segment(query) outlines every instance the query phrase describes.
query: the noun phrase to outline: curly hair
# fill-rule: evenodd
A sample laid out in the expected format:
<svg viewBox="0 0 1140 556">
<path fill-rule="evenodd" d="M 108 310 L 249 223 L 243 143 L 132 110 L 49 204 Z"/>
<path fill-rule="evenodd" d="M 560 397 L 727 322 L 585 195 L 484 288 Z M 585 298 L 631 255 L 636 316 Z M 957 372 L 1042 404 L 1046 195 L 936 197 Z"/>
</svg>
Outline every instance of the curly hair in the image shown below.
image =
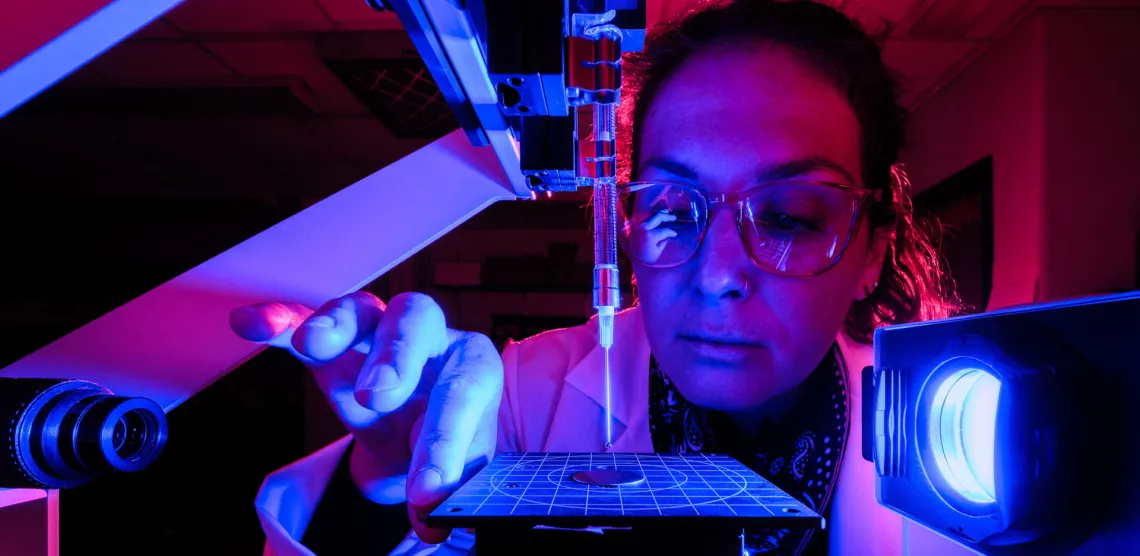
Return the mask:
<svg viewBox="0 0 1140 556">
<path fill-rule="evenodd" d="M 855 22 L 834 8 L 808 0 L 739 0 L 731 3 L 703 2 L 678 18 L 650 29 L 643 51 L 624 56 L 622 101 L 619 111 L 619 182 L 637 178 L 637 158 L 632 155 L 638 144 L 638 130 L 650 103 L 668 77 L 688 58 L 706 46 L 748 41 L 780 45 L 800 55 L 844 93 L 860 123 L 864 186 L 886 193 L 866 213 L 872 228 L 888 233 L 891 240 L 877 286 L 865 299 L 854 302 L 845 321 L 848 332 L 856 341 L 869 343 L 877 326 L 949 317 L 961 308 L 933 241 L 933 228 L 916 221 L 913 214 L 910 187 L 898 159 L 903 144 L 906 112 L 900 103 L 897 80 L 882 59 L 880 45 Z"/>
</svg>

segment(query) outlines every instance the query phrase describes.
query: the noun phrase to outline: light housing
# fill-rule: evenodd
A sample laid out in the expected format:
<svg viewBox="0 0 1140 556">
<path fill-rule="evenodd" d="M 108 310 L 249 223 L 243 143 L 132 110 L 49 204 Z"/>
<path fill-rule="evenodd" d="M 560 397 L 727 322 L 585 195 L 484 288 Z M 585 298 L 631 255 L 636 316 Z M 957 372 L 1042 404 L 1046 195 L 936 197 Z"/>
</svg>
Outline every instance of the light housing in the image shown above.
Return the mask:
<svg viewBox="0 0 1140 556">
<path fill-rule="evenodd" d="M 1113 378 L 1136 372 L 1135 342 L 1140 339 L 1140 292 L 1057 303 L 1033 305 L 951 319 L 881 328 L 875 335 L 875 365 L 863 370 L 863 456 L 875 464 L 878 503 L 960 544 L 983 554 L 1068 554 L 1085 540 L 1103 515 L 1102 498 L 1113 470 L 1088 455 L 1094 449 L 1106 456 L 1100 437 L 1114 421 L 1109 415 L 1115 406 L 1104 393 Z M 1101 482 L 1090 487 L 1089 475 L 1099 473 Z"/>
</svg>

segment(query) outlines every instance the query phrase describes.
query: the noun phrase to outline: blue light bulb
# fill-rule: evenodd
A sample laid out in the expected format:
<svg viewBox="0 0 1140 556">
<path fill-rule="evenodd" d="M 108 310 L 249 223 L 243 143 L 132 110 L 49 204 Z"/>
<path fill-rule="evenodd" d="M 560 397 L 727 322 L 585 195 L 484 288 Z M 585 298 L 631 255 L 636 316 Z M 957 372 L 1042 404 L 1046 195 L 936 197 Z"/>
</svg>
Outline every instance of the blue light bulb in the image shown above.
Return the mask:
<svg viewBox="0 0 1140 556">
<path fill-rule="evenodd" d="M 971 502 L 984 504 L 996 502 L 994 464 L 996 421 L 1001 382 L 992 374 L 976 368 L 967 368 L 954 373 L 939 385 L 930 409 L 929 432 L 935 461 L 940 472 L 956 493 Z"/>
</svg>

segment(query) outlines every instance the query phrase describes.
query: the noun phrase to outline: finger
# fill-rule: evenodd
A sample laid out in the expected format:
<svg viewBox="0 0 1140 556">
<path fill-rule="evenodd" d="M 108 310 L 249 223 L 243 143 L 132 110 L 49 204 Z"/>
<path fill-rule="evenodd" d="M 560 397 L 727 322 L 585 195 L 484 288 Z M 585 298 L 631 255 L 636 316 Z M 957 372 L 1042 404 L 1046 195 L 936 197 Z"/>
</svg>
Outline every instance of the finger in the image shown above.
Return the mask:
<svg viewBox="0 0 1140 556">
<path fill-rule="evenodd" d="M 372 347 L 355 385 L 355 397 L 362 406 L 381 413 L 387 413 L 400 408 L 416 390 L 424 367 L 429 359 L 443 355 L 449 345 L 448 332 L 442 310 L 428 295 L 410 293 L 397 295 L 390 302 L 378 324 L 372 342 Z"/>
<path fill-rule="evenodd" d="M 350 431 L 371 426 L 379 418 L 374 412 L 359 405 L 354 396 L 355 384 L 377 325 L 383 314 L 384 304 L 379 298 L 367 292 L 355 292 L 329 302 L 307 319 L 295 332 L 291 344 L 298 356 L 312 370 L 315 381 L 328 398 L 337 414 Z"/>
<path fill-rule="evenodd" d="M 495 436 L 493 425 L 500 401 L 503 381 L 503 364 L 492 342 L 483 335 L 466 334 L 453 347 L 430 394 L 421 432 L 416 438 L 408 480 L 408 504 L 422 515 L 434 509 L 461 483 L 465 475 L 487 463 L 494 452 Z M 425 534 L 437 534 L 428 530 Z"/>
<path fill-rule="evenodd" d="M 351 348 L 370 341 L 385 309 L 384 303 L 377 296 L 365 291 L 358 291 L 331 301 L 327 303 L 307 318 L 297 329 L 293 336 L 291 343 L 297 352 L 318 362 L 326 362 L 341 356 Z"/>
<path fill-rule="evenodd" d="M 649 229 L 655 228 L 666 222 L 672 222 L 676 220 L 676 215 L 671 214 L 661 211 L 656 213 L 645 223 L 645 227 Z"/>
<path fill-rule="evenodd" d="M 450 536 L 451 528 L 433 528 L 426 525 L 427 515 L 436 508 L 438 504 L 430 506 L 411 502 L 411 498 L 406 497 L 411 490 L 413 478 L 421 485 L 424 483 L 424 478 L 411 473 L 405 487 L 405 496 L 410 503 L 406 504 L 408 516 L 417 537 L 428 543 L 434 544 L 442 542 Z M 424 417 L 422 413 L 414 423 L 409 436 L 409 452 L 414 450 L 417 439 L 421 436 Z M 419 468 L 410 467 L 408 471 Z"/>
<path fill-rule="evenodd" d="M 287 349 L 291 347 L 290 341 L 295 330 L 314 311 L 302 305 L 291 303 L 268 302 L 239 307 L 230 312 L 229 319 L 231 329 L 240 337 L 247 340 Z"/>
</svg>

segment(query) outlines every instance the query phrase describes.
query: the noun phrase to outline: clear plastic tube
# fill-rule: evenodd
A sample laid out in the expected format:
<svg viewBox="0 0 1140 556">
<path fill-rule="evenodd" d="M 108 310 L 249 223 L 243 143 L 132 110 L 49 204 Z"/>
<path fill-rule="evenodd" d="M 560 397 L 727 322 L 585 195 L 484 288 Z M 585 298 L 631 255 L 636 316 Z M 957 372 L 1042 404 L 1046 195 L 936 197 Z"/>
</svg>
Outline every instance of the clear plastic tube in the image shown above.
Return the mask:
<svg viewBox="0 0 1140 556">
<path fill-rule="evenodd" d="M 615 138 L 615 106 L 611 104 L 601 104 L 594 107 L 594 130 L 596 149 L 595 163 L 596 170 L 593 188 L 594 224 L 594 252 L 595 258 L 594 275 L 593 306 L 599 311 L 600 341 L 603 348 L 612 346 L 613 313 L 621 305 L 617 249 L 617 204 Z"/>
</svg>

